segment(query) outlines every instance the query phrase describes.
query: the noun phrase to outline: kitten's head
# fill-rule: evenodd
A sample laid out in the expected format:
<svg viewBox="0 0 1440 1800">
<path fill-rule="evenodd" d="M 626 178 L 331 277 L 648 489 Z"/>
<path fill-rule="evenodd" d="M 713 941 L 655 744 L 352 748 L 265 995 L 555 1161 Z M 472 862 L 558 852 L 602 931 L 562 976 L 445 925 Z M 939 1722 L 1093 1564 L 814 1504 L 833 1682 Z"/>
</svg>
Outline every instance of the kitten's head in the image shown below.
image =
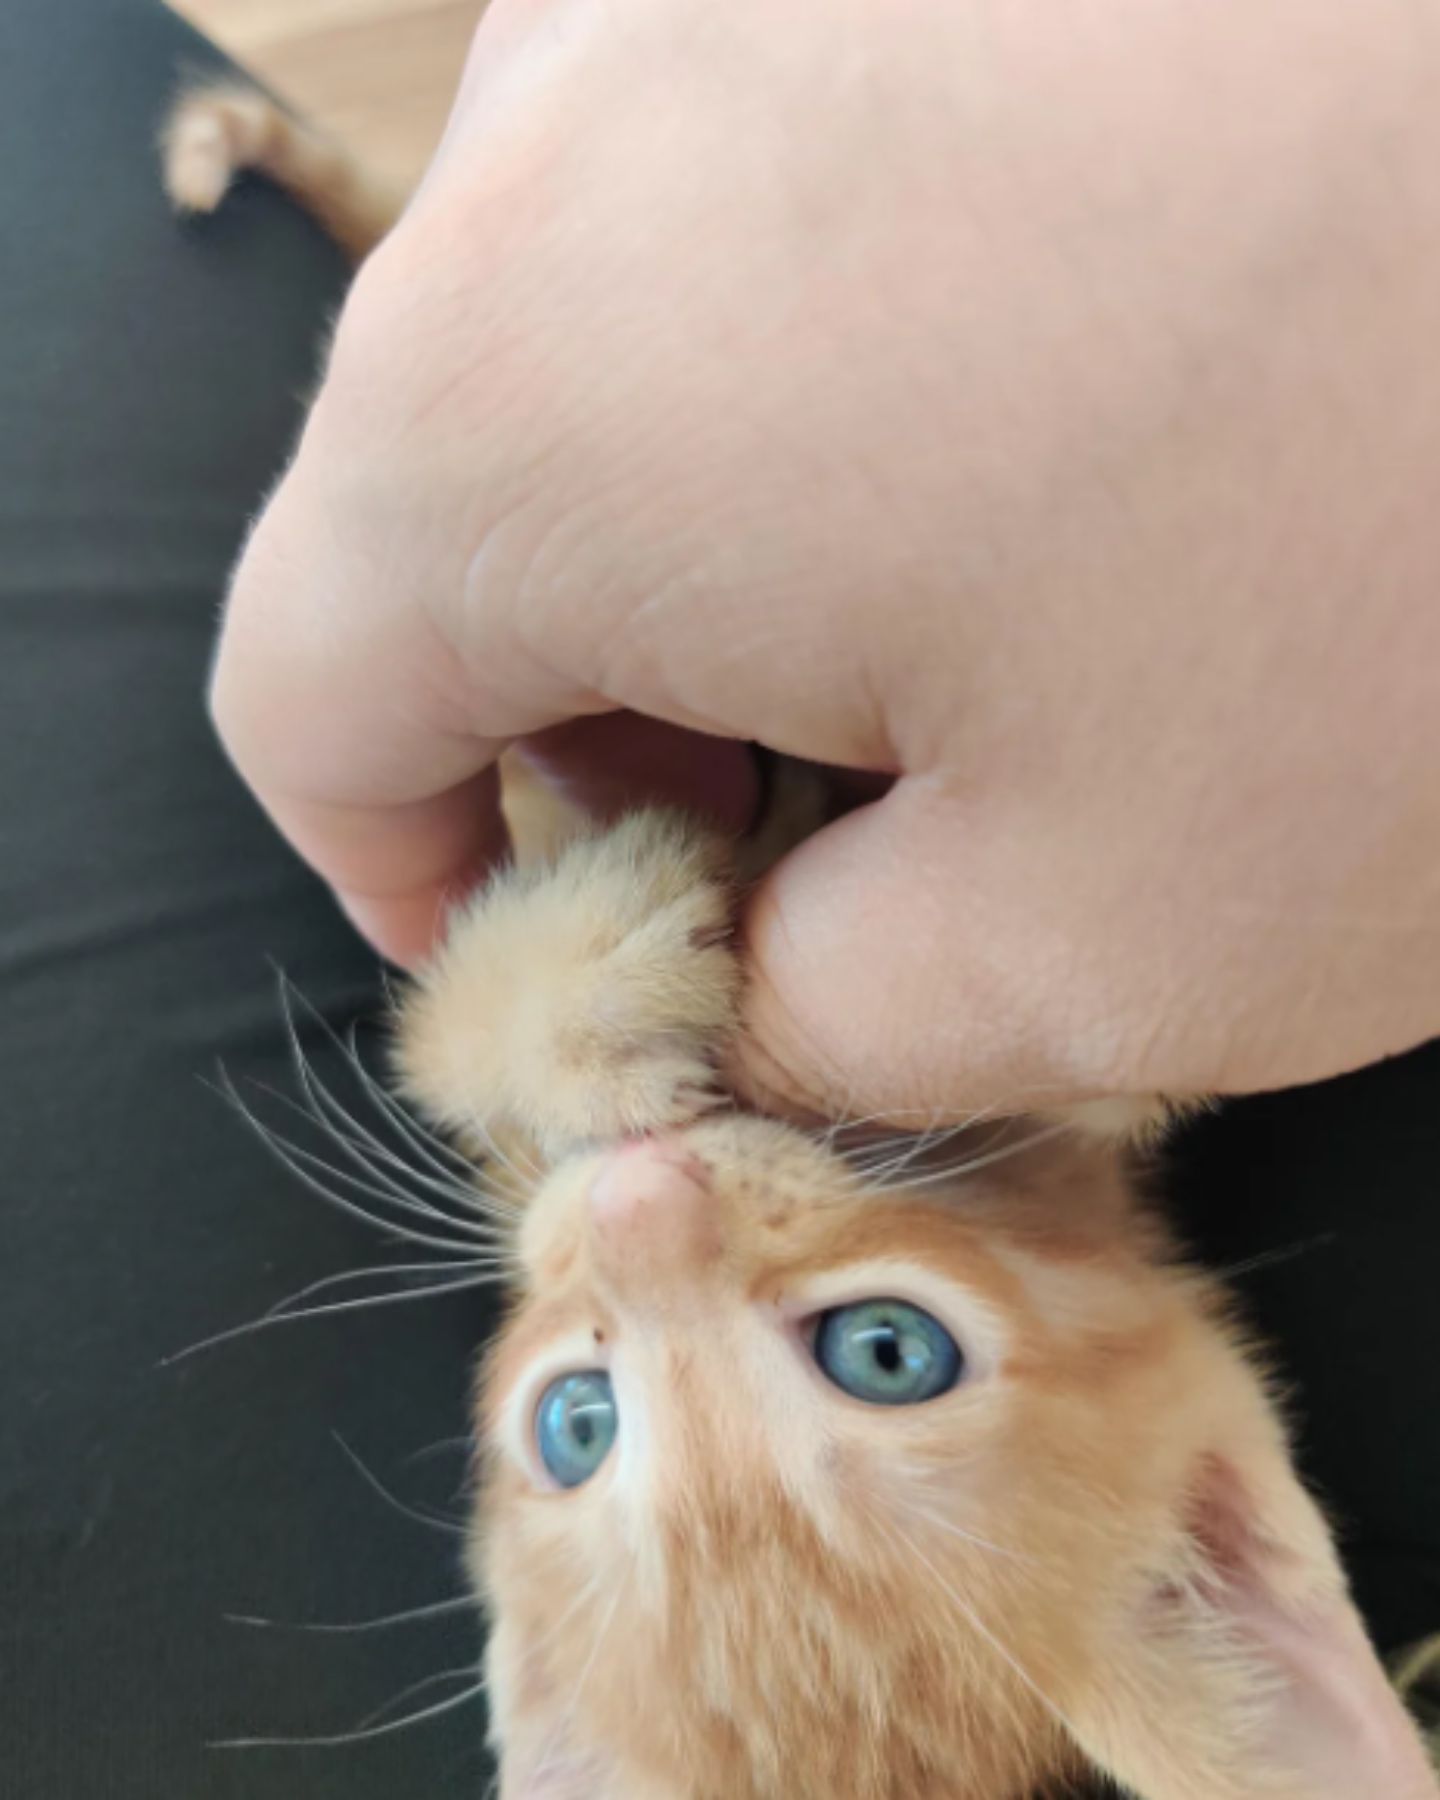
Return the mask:
<svg viewBox="0 0 1440 1800">
<path fill-rule="evenodd" d="M 978 1154 L 968 1175 L 886 1183 L 800 1132 L 753 1118 L 733 1116 L 563 1163 L 547 1175 L 520 1229 L 524 1287 L 487 1364 L 479 1401 L 486 1473 L 473 1557 L 496 1620 L 489 1675 L 510 1800 L 743 1800 L 822 1793 L 852 1800 L 1017 1800 L 1082 1768 L 1099 1768 L 1155 1800 L 1432 1794 L 1351 1610 L 1323 1523 L 1295 1479 L 1271 1404 L 1211 1288 L 1177 1266 L 1134 1205 L 1112 1149 L 1053 1131 L 1019 1154 Z"/>
</svg>

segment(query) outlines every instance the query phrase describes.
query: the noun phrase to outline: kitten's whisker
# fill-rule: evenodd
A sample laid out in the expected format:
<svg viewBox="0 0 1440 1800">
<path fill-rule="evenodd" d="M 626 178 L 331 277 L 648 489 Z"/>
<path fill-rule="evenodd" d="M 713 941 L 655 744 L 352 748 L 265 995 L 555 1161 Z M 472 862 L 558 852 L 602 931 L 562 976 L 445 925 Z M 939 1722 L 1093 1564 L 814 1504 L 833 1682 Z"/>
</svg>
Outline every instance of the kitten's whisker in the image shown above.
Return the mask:
<svg viewBox="0 0 1440 1800">
<path fill-rule="evenodd" d="M 468 1271 L 500 1271 L 508 1266 L 500 1257 L 473 1258 L 467 1262 L 424 1262 L 401 1264 L 385 1264 L 345 1271 L 320 1278 L 270 1307 L 262 1318 L 283 1318 L 295 1304 L 317 1294 L 342 1285 L 381 1276 L 407 1276 L 421 1274 L 462 1274 Z"/>
<path fill-rule="evenodd" d="M 401 1718 L 339 1734 L 324 1736 L 257 1736 L 213 1741 L 209 1747 L 216 1749 L 291 1748 L 334 1748 L 383 1737 L 439 1717 L 480 1698 L 486 1690 L 486 1682 L 481 1679 L 465 1690 Z M 450 1673 L 458 1679 L 459 1671 Z"/>
<path fill-rule="evenodd" d="M 563 1634 L 564 1629 L 581 1609 L 594 1600 L 598 1594 L 601 1586 L 601 1578 L 596 1574 L 580 1591 L 565 1608 L 561 1614 L 538 1639 L 526 1644 L 521 1651 L 522 1660 L 529 1663 Z"/>
<path fill-rule="evenodd" d="M 455 1669 L 438 1671 L 409 1684 L 389 1700 L 366 1716 L 355 1729 L 363 1733 L 382 1721 L 405 1702 L 443 1683 L 463 1679 L 475 1679 L 478 1673 L 477 1665 L 473 1663 Z"/>
<path fill-rule="evenodd" d="M 821 1148 L 828 1153 L 834 1153 L 835 1140 L 839 1132 L 844 1129 L 850 1121 L 853 1087 L 847 1087 L 843 1105 L 835 1109 L 831 1119 L 818 1139 Z M 867 1121 L 862 1120 L 858 1122 L 862 1125 Z M 811 1131 L 812 1136 L 818 1135 Z"/>
<path fill-rule="evenodd" d="M 888 1503 L 936 1529 L 987 1552 L 1027 1565 L 1036 1566 L 1036 1559 L 1024 1553 L 1003 1546 L 927 1510 L 891 1496 Z"/>
<path fill-rule="evenodd" d="M 855 1168 L 854 1172 L 867 1187 L 877 1190 L 889 1189 L 904 1178 L 916 1161 L 924 1157 L 931 1148 L 928 1144 L 911 1154 L 902 1154 L 888 1161 L 866 1167 Z"/>
<path fill-rule="evenodd" d="M 473 1231 L 466 1234 L 470 1241 L 442 1238 L 372 1212 L 323 1183 L 306 1165 L 313 1165 L 331 1177 L 387 1205 L 391 1197 L 292 1142 L 261 1121 L 236 1090 L 227 1072 L 221 1067 L 222 1091 L 276 1159 L 315 1194 L 337 1209 L 373 1227 L 377 1227 L 424 1246 L 466 1257 L 473 1255 L 480 1240 Z"/>
<path fill-rule="evenodd" d="M 543 1171 L 531 1164 L 531 1171 L 528 1175 L 512 1159 L 480 1118 L 476 1117 L 467 1120 L 467 1128 L 478 1136 L 492 1158 L 512 1174 L 521 1185 L 523 1191 L 533 1188 L 534 1183 L 543 1179 Z M 528 1156 L 525 1161 L 530 1164 Z M 517 1154 L 525 1154 L 517 1150 Z"/>
<path fill-rule="evenodd" d="M 544 1171 L 534 1158 L 518 1144 L 512 1147 L 514 1157 L 519 1157 L 521 1166 L 517 1166 L 512 1160 L 510 1165 L 521 1180 L 528 1180 L 532 1182 L 543 1180 Z M 488 1131 L 485 1134 L 488 1140 L 490 1136 Z"/>
<path fill-rule="evenodd" d="M 466 1593 L 395 1613 L 361 1620 L 330 1622 L 279 1620 L 255 1615 L 224 1614 L 225 1622 L 251 1628 L 320 1635 L 347 1635 L 388 1629 L 400 1625 L 451 1615 L 463 1611 L 478 1613 L 478 1603 L 473 1595 Z"/>
<path fill-rule="evenodd" d="M 414 1452 L 405 1458 L 405 1463 L 409 1465 L 425 1461 L 443 1453 L 464 1449 L 467 1453 L 475 1449 L 475 1440 L 470 1434 L 466 1434 L 437 1441 Z"/>
<path fill-rule="evenodd" d="M 1228 1281 L 1293 1261 L 1316 1250 L 1332 1246 L 1339 1241 L 1340 1234 L 1334 1230 L 1267 1251 L 1258 1252 L 1248 1258 L 1208 1271 L 1219 1281 Z"/>
<path fill-rule="evenodd" d="M 889 1125 L 898 1119 L 921 1118 L 937 1124 L 937 1109 L 934 1105 L 927 1107 L 905 1108 L 884 1108 L 862 1116 L 840 1115 L 826 1129 L 831 1130 L 857 1129 L 876 1124 Z"/>
<path fill-rule="evenodd" d="M 485 1144 L 489 1162 L 510 1175 L 515 1186 L 505 1185 L 495 1167 L 482 1168 L 475 1160 L 446 1143 L 444 1139 L 424 1126 L 376 1081 L 360 1060 L 357 1052 L 352 1052 L 352 1065 L 377 1105 L 386 1111 L 395 1129 L 410 1138 L 419 1154 L 426 1155 L 426 1145 L 442 1151 L 469 1171 L 472 1181 L 482 1175 L 498 1194 L 518 1209 L 528 1202 L 536 1184 L 544 1179 L 544 1171 L 520 1151 L 525 1164 L 523 1169 L 503 1150 L 483 1122 L 477 1119 L 470 1121 L 468 1126 Z"/>
<path fill-rule="evenodd" d="M 368 1131 L 330 1096 L 327 1108 L 334 1108 L 330 1116 L 321 1116 L 309 1107 L 295 1107 L 348 1150 L 349 1157 L 374 1178 L 404 1194 L 433 1215 L 449 1222 L 503 1221 L 511 1224 L 522 1208 L 507 1191 L 485 1185 L 477 1168 L 469 1185 L 448 1178 L 441 1179 L 419 1169 Z M 441 1210 L 412 1190 L 421 1189 L 460 1213 Z M 354 1131 L 348 1133 L 339 1121 L 348 1120 Z"/>
<path fill-rule="evenodd" d="M 876 1113 L 856 1119 L 835 1121 L 826 1136 L 826 1147 L 855 1164 L 881 1159 L 913 1144 L 917 1134 L 894 1128 L 894 1113 Z M 854 1134 L 860 1140 L 851 1146 L 843 1145 L 836 1149 L 837 1141 L 844 1134 Z M 931 1123 L 921 1128 L 920 1135 L 923 1139 L 934 1127 L 933 1112 L 928 1112 Z"/>
<path fill-rule="evenodd" d="M 1021 1096 L 1017 1093 L 1005 1097 L 984 1108 L 973 1111 L 960 1120 L 947 1126 L 936 1124 L 920 1135 L 907 1154 L 903 1154 L 890 1167 L 867 1166 L 864 1171 L 867 1179 L 884 1185 L 887 1178 L 921 1155 L 932 1153 L 942 1145 L 963 1134 L 977 1129 L 1014 1105 Z M 1003 1130 L 1025 1114 L 1015 1112 L 1004 1118 Z"/>
<path fill-rule="evenodd" d="M 878 1148 L 909 1146 L 917 1136 L 928 1136 L 934 1133 L 967 1129 L 976 1122 L 1013 1106 L 1030 1089 L 1020 1089 L 999 1100 L 955 1119 L 936 1105 L 919 1108 L 887 1108 L 860 1117 L 839 1116 L 824 1131 L 825 1138 L 846 1131 L 857 1131 L 876 1126 L 890 1127 L 875 1142 L 860 1146 L 857 1154 Z M 899 1126 L 896 1121 L 914 1119 L 924 1121 L 919 1127 Z"/>
<path fill-rule="evenodd" d="M 618 1588 L 611 1601 L 604 1618 L 597 1630 L 591 1649 L 574 1685 L 569 1706 L 559 1722 L 542 1755 L 535 1772 L 537 1780 L 549 1772 L 556 1751 L 562 1744 L 582 1700 L 585 1689 L 602 1647 L 617 1613 L 621 1594 Z"/>
<path fill-rule="evenodd" d="M 474 1211 L 476 1195 L 449 1176 L 441 1181 L 401 1160 L 336 1098 L 316 1073 L 304 1051 L 289 1000 L 290 988 L 282 979 L 281 991 L 282 1011 L 295 1072 L 316 1119 L 335 1139 L 344 1153 L 376 1179 L 395 1187 L 373 1163 L 375 1157 L 399 1167 L 408 1179 Z M 311 1011 L 344 1057 L 344 1044 L 312 1006 Z M 370 1149 L 368 1156 L 354 1140 L 353 1133 Z M 415 1199 L 400 1188 L 401 1196 Z"/>
<path fill-rule="evenodd" d="M 994 1125 L 1002 1134 L 1012 1129 L 1028 1115 L 1014 1109 L 1014 1099 L 1000 1099 L 985 1107 L 973 1110 L 949 1130 L 940 1130 L 933 1133 L 926 1150 L 932 1150 L 950 1142 L 962 1135 L 972 1133 L 985 1126 Z"/>
<path fill-rule="evenodd" d="M 1005 1103 L 998 1102 L 987 1107 L 973 1110 L 958 1119 L 934 1119 L 932 1115 L 933 1122 L 918 1134 L 894 1134 L 891 1139 L 880 1147 L 882 1156 L 886 1150 L 898 1150 L 905 1160 L 909 1160 L 978 1127 L 996 1113 Z"/>
<path fill-rule="evenodd" d="M 204 1351 L 279 1326 L 391 1305 L 408 1303 L 435 1296 L 494 1286 L 497 1278 L 494 1271 L 488 1270 L 481 1274 L 396 1292 L 331 1303 L 322 1306 L 268 1314 L 212 1335 L 159 1360 L 157 1367 L 168 1368 Z"/>
<path fill-rule="evenodd" d="M 909 1176 L 901 1180 L 882 1184 L 881 1191 L 891 1194 L 920 1188 L 943 1181 L 959 1180 L 980 1170 L 1029 1151 L 1071 1131 L 1073 1127 L 1066 1121 L 1042 1129 L 1019 1141 L 938 1169 Z"/>
<path fill-rule="evenodd" d="M 294 1045 L 296 1036 L 289 996 L 298 1001 L 345 1060 L 377 1110 L 405 1145 L 425 1162 L 444 1193 L 456 1195 L 464 1203 L 473 1204 L 475 1187 L 482 1173 L 471 1158 L 422 1125 L 371 1073 L 359 1052 L 357 1029 L 352 1023 L 347 1042 L 314 1003 L 277 967 L 283 1010 Z M 340 1111 L 359 1131 L 365 1128 L 342 1106 Z M 386 990 L 392 1012 L 397 1012 L 391 989 Z M 520 1172 L 507 1164 L 518 1177 Z M 410 1173 L 420 1173 L 405 1165 Z"/>
<path fill-rule="evenodd" d="M 370 1071 L 359 1050 L 358 1029 L 352 1025 L 347 1037 L 340 1045 L 343 1054 L 369 1097 L 399 1136 L 411 1144 L 437 1175 L 444 1177 L 458 1176 L 461 1180 L 472 1179 L 479 1173 L 473 1160 L 425 1125 Z"/>
<path fill-rule="evenodd" d="M 881 1183 L 902 1172 L 918 1159 L 934 1151 L 971 1128 L 970 1120 L 945 1128 L 932 1127 L 916 1137 L 901 1140 L 899 1146 L 894 1142 L 882 1145 L 879 1150 L 868 1155 L 861 1153 L 849 1159 L 852 1165 L 868 1182 Z"/>
<path fill-rule="evenodd" d="M 410 1505 L 400 1499 L 380 1480 L 338 1432 L 331 1432 L 332 1438 L 345 1456 L 370 1489 L 382 1500 L 401 1515 L 413 1521 L 463 1538 L 468 1536 L 468 1529 L 464 1524 Z"/>
<path fill-rule="evenodd" d="M 332 1182 L 340 1182 L 383 1205 L 390 1203 L 386 1195 L 270 1129 L 256 1124 L 273 1155 L 312 1192 L 340 1210 L 395 1239 L 450 1253 L 455 1259 L 463 1261 L 492 1246 L 487 1238 L 471 1231 L 464 1239 L 440 1236 L 430 1231 L 421 1231 L 399 1219 L 375 1212 L 323 1182 L 311 1169 L 322 1171 Z"/>
<path fill-rule="evenodd" d="M 543 1171 L 535 1167 L 528 1177 L 509 1164 L 508 1170 L 521 1184 L 519 1192 L 505 1185 L 493 1169 L 486 1169 L 425 1125 L 379 1082 L 365 1065 L 358 1048 L 357 1036 L 353 1027 L 344 1054 L 358 1080 L 381 1115 L 411 1151 L 420 1157 L 442 1181 L 450 1181 L 468 1193 L 483 1180 L 498 1199 L 518 1210 L 527 1203 L 535 1181 L 543 1180 Z M 442 1157 L 454 1165 L 448 1170 Z"/>
<path fill-rule="evenodd" d="M 481 1239 L 494 1237 L 513 1217 L 509 1209 L 488 1211 L 480 1205 L 470 1204 L 464 1216 L 441 1210 L 419 1196 L 407 1191 L 382 1169 L 377 1169 L 367 1154 L 328 1119 L 288 1095 L 252 1079 L 250 1085 L 268 1098 L 322 1131 L 356 1167 L 363 1169 L 370 1180 L 361 1184 L 356 1177 L 317 1157 L 315 1161 L 338 1177 L 353 1182 L 372 1197 L 433 1222 Z M 296 1150 L 313 1157 L 302 1145 L 292 1145 Z M 422 1178 L 413 1171 L 408 1171 L 417 1181 Z"/>
<path fill-rule="evenodd" d="M 946 1139 L 977 1128 L 984 1123 L 1000 1117 L 1007 1126 L 1034 1113 L 1033 1102 L 1039 1097 L 1060 1092 L 1058 1084 L 1032 1084 L 1011 1090 L 988 1105 L 970 1112 L 958 1121 L 947 1125 L 935 1119 L 936 1109 L 911 1109 L 935 1121 L 916 1138 L 909 1134 L 892 1134 L 877 1145 L 863 1145 L 854 1153 L 844 1153 L 852 1164 L 872 1180 L 893 1171 L 883 1169 L 884 1156 L 891 1151 L 899 1152 L 907 1162 L 922 1152 L 931 1152 Z M 893 1111 L 874 1115 L 855 1124 L 864 1124 L 903 1117 L 905 1113 Z"/>
<path fill-rule="evenodd" d="M 519 1206 L 529 1189 L 523 1188 L 518 1197 L 500 1185 L 493 1171 L 485 1171 L 477 1162 L 421 1123 L 367 1068 L 359 1051 L 356 1029 L 352 1027 L 347 1041 L 339 1046 L 351 1070 L 374 1107 L 404 1145 L 406 1153 L 420 1157 L 440 1183 L 451 1190 L 469 1196 L 482 1180 L 495 1185 L 501 1197 Z"/>
</svg>

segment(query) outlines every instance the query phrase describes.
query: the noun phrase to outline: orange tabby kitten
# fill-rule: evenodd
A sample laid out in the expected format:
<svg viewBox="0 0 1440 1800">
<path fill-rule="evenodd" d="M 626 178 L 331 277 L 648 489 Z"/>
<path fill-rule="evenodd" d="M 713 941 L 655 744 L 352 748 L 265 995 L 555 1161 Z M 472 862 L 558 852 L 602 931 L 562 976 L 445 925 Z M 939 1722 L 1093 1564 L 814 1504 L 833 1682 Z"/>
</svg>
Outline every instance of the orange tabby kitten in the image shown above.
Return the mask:
<svg viewBox="0 0 1440 1800">
<path fill-rule="evenodd" d="M 494 1623 L 486 1664 L 503 1800 L 1018 1800 L 1099 1771 L 1145 1800 L 1435 1800 L 1440 1788 L 1364 1637 L 1323 1519 L 1298 1482 L 1265 1380 L 1213 1281 L 1184 1266 L 1136 1195 L 1116 1139 L 1069 1121 L 1016 1121 L 860 1149 L 845 1131 L 811 1133 L 733 1110 L 718 1080 L 736 1023 L 741 974 L 730 944 L 738 852 L 693 824 L 653 811 L 565 838 L 513 785 L 509 803 L 520 840 L 545 843 L 466 905 L 400 1012 L 399 1053 L 405 1087 L 455 1138 L 491 1160 L 476 1206 L 514 1267 L 513 1308 L 486 1361 L 476 1404 L 483 1473 L 470 1562 Z M 189 205 L 213 206 L 235 166 L 251 162 L 291 186 L 357 248 L 378 216 L 353 168 L 252 94 L 231 90 L 186 98 L 167 136 L 167 185 Z M 797 828 L 792 815 L 748 861 L 763 864 Z M 795 813 L 810 805 L 803 776 L 779 790 Z"/>
</svg>

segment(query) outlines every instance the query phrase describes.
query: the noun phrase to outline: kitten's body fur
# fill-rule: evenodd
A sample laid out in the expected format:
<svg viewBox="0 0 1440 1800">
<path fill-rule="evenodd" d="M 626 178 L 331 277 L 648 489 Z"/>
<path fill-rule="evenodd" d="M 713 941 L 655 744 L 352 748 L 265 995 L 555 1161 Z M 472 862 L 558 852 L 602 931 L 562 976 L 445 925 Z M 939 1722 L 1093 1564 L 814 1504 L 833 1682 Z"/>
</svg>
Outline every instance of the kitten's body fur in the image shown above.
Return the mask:
<svg viewBox="0 0 1440 1800">
<path fill-rule="evenodd" d="M 963 1138 L 967 1166 L 947 1169 L 917 1145 L 892 1171 L 842 1153 L 831 1138 L 735 1112 L 716 1077 L 735 1026 L 741 976 L 728 938 L 738 874 L 736 847 L 675 816 L 643 813 L 606 832 L 563 827 L 515 780 L 509 798 L 517 838 L 540 847 L 466 906 L 401 1011 L 399 1043 L 405 1086 L 462 1143 L 499 1148 L 510 1169 L 506 1234 L 517 1271 L 511 1312 L 487 1360 L 476 1404 L 484 1475 L 471 1563 L 495 1622 L 486 1664 L 504 1800 L 1017 1800 L 1098 1769 L 1148 1800 L 1434 1800 L 1440 1790 L 1365 1641 L 1323 1520 L 1297 1480 L 1266 1383 L 1215 1282 L 1182 1265 L 1136 1191 L 1115 1137 L 1045 1121 L 984 1127 Z M 254 162 L 293 188 L 357 251 L 389 213 L 351 166 L 248 91 L 188 95 L 166 139 L 167 187 L 184 205 L 213 206 L 233 166 Z M 967 1376 L 953 1392 L 910 1409 L 862 1406 L 819 1377 L 803 1324 L 821 1308 L 877 1294 L 913 1299 L 943 1321 L 966 1352 Z M 621 1436 L 594 1479 L 570 1491 L 548 1483 L 532 1442 L 537 1392 L 558 1371 L 605 1367 L 619 1400 Z M 794 833 L 795 818 L 772 828 L 761 862 Z"/>
</svg>

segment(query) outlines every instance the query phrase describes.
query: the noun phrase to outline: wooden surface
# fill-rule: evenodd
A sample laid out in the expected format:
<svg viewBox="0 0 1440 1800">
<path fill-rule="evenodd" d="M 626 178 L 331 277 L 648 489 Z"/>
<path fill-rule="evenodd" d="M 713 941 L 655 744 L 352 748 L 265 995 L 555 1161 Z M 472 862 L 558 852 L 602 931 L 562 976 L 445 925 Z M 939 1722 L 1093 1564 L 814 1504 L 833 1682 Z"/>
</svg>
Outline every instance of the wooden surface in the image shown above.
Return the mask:
<svg viewBox="0 0 1440 1800">
<path fill-rule="evenodd" d="M 406 186 L 419 174 L 440 134 L 483 0 L 170 0 L 176 9 L 297 107 L 344 139 L 373 169 Z"/>
</svg>

